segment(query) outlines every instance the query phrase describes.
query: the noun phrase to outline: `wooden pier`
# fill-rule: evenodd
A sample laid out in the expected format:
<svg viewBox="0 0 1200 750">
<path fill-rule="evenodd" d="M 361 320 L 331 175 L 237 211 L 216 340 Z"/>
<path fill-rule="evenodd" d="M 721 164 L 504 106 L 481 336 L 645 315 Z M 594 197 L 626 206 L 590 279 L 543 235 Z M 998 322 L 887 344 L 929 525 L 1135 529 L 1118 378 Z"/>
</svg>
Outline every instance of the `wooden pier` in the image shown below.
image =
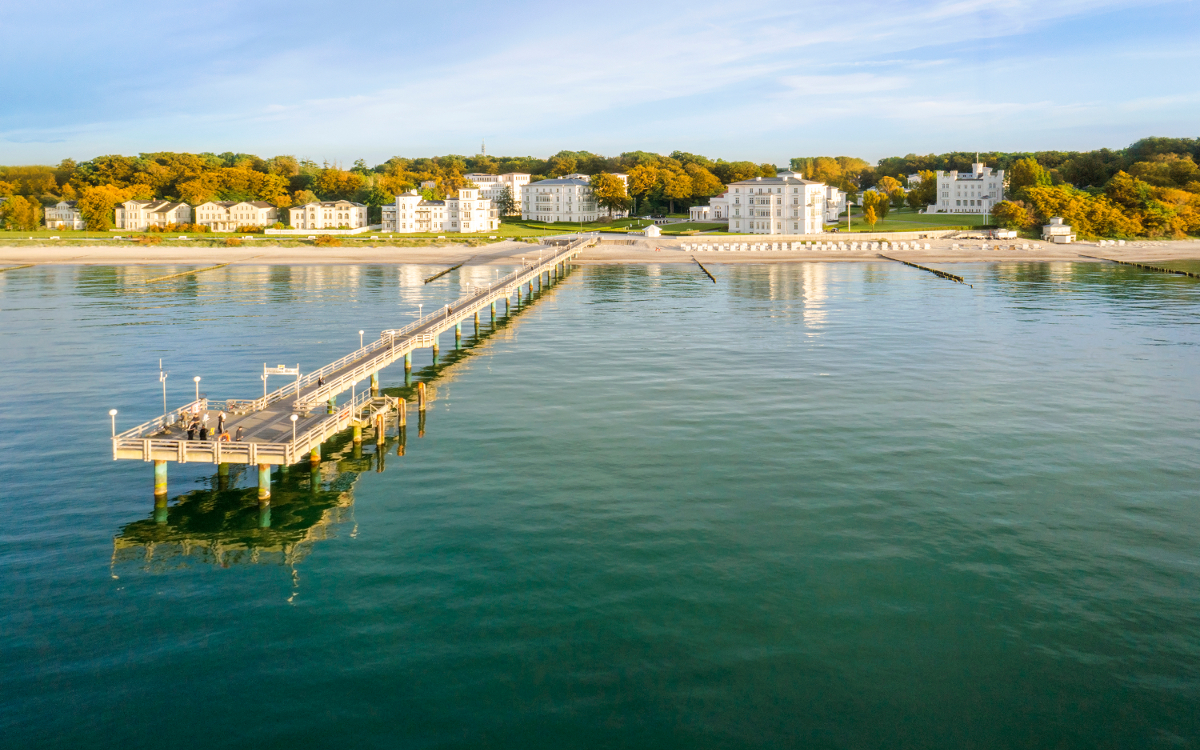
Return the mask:
<svg viewBox="0 0 1200 750">
<path fill-rule="evenodd" d="M 259 500 L 270 503 L 270 465 L 291 465 L 318 455 L 321 444 L 343 429 L 385 426 L 394 413 L 402 425 L 405 417 L 396 410 L 405 407 L 403 401 L 378 395 L 378 372 L 401 359 L 409 369 L 412 351 L 430 347 L 437 358 L 439 335 L 453 329 L 459 333 L 463 321 L 471 317 L 478 328 L 479 312 L 487 308 L 494 321 L 497 301 L 507 302 L 527 285 L 530 293 L 562 277 L 570 261 L 596 242 L 595 238 L 582 238 L 552 249 L 550 257 L 530 263 L 491 285 L 472 289 L 470 293 L 402 328 L 384 330 L 376 340 L 326 366 L 299 376 L 287 385 L 258 398 L 218 401 L 202 398 L 112 437 L 113 460 L 138 460 L 155 463 L 155 494 L 165 498 L 167 462 L 259 465 Z M 241 429 L 241 440 L 224 440 L 217 436 L 204 440 L 187 439 L 186 422 L 198 415 L 209 414 L 209 427 L 215 429 L 214 410 L 227 412 L 224 432 L 234 437 Z M 350 391 L 351 398 L 343 404 L 337 404 L 337 396 Z M 424 410 L 424 399 L 419 399 L 418 408 Z"/>
</svg>

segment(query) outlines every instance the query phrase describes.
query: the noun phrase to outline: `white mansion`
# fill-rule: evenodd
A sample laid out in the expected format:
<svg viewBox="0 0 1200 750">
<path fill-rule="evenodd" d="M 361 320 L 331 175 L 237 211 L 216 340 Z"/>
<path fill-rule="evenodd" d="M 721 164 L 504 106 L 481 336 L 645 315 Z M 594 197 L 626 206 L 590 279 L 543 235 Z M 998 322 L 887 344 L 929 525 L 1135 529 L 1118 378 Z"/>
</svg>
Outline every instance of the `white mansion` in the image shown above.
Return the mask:
<svg viewBox="0 0 1200 750">
<path fill-rule="evenodd" d="M 44 214 L 45 225 L 49 229 L 59 229 L 82 230 L 87 227 L 79 209 L 76 206 L 76 201 L 60 201 L 55 206 L 46 208 Z"/>
<path fill-rule="evenodd" d="M 936 174 L 937 184 L 936 203 L 927 207 L 926 213 L 972 213 L 979 214 L 988 213 L 995 204 L 1004 200 L 1004 170 L 995 171 L 981 163 L 972 163 L 972 173 L 960 173 L 956 171 L 944 172 L 939 170 Z"/>
<path fill-rule="evenodd" d="M 728 200 L 730 231 L 757 234 L 785 235 L 818 233 L 823 230 L 827 207 L 827 186 L 823 183 L 803 179 L 800 173 L 785 171 L 773 177 L 762 177 L 731 183 L 723 199 Z"/>
<path fill-rule="evenodd" d="M 822 232 L 825 222 L 837 223 L 839 214 L 846 208 L 846 193 L 838 188 L 814 181 L 804 180 L 801 173 L 783 170 L 773 178 L 758 178 L 732 183 L 724 193 L 710 199 L 708 206 L 694 206 L 689 211 L 689 220 L 694 221 L 728 222 L 731 231 L 768 234 L 804 234 Z"/>
<path fill-rule="evenodd" d="M 207 226 L 213 232 L 232 232 L 243 226 L 269 227 L 279 221 L 279 209 L 272 204 L 262 201 L 210 201 L 199 205 L 195 209 L 196 216 L 195 223 Z"/>
<path fill-rule="evenodd" d="M 289 209 L 289 225 L 295 229 L 354 229 L 367 226 L 367 207 L 363 204 L 346 200 L 314 202 Z"/>
<path fill-rule="evenodd" d="M 382 207 L 383 231 L 393 233 L 435 232 L 464 233 L 492 231 L 499 227 L 499 219 L 493 215 L 492 201 L 481 197 L 479 188 L 461 188 L 457 197 L 444 200 L 426 200 L 416 191 L 409 191 L 397 196 L 395 202 Z"/>
<path fill-rule="evenodd" d="M 598 205 L 592 192 L 590 176 L 581 174 L 572 174 L 564 177 L 543 180 L 526 185 L 522 188 L 521 219 L 548 222 L 592 222 L 598 220 L 603 209 Z M 628 185 L 628 177 L 624 174 L 613 174 L 618 178 Z M 616 211 L 612 215 L 619 217 L 625 216 L 628 212 Z"/>
<path fill-rule="evenodd" d="M 191 208 L 188 204 L 161 200 L 128 200 L 115 209 L 115 226 L 119 229 L 135 231 L 144 231 L 153 226 L 161 227 L 171 224 L 182 224 L 191 223 Z"/>
<path fill-rule="evenodd" d="M 516 208 L 520 209 L 522 187 L 530 183 L 531 175 L 524 173 L 508 173 L 499 175 L 478 173 L 464 174 L 464 178 L 475 184 L 479 189 L 479 197 L 491 201 L 493 208 L 495 208 L 504 188 L 508 187 Z"/>
</svg>

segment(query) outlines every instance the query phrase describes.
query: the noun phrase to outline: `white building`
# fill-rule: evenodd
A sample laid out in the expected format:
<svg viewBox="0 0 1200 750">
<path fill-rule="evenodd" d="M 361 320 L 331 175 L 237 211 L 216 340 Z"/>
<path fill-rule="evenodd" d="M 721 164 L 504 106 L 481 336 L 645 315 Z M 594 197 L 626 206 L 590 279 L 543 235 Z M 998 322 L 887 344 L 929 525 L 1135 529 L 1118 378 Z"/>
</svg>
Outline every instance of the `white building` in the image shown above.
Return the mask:
<svg viewBox="0 0 1200 750">
<path fill-rule="evenodd" d="M 592 222 L 598 220 L 600 209 L 592 193 L 589 178 L 584 175 L 543 180 L 522 187 L 522 219 L 549 222 Z"/>
<path fill-rule="evenodd" d="M 1075 241 L 1076 235 L 1072 233 L 1071 226 L 1063 223 L 1063 218 L 1059 217 L 1052 217 L 1049 224 L 1043 226 L 1042 235 L 1042 240 L 1057 244 L 1067 244 Z"/>
<path fill-rule="evenodd" d="M 498 175 L 475 173 L 463 175 L 468 180 L 476 185 L 479 189 L 479 197 L 486 200 L 491 200 L 494 218 L 498 215 L 498 202 L 505 187 L 509 188 L 516 210 L 520 210 L 522 194 L 522 188 L 530 183 L 531 175 L 524 173 L 509 173 Z"/>
<path fill-rule="evenodd" d="M 279 221 L 279 209 L 272 204 L 262 201 L 211 201 L 198 205 L 195 209 L 195 223 L 207 226 L 214 232 L 232 232 L 243 226 L 269 227 Z"/>
<path fill-rule="evenodd" d="M 441 201 L 426 200 L 414 190 L 398 195 L 395 202 L 382 207 L 383 231 L 391 233 L 465 233 L 492 231 L 498 228 L 499 220 L 494 214 L 491 201 L 480 196 L 481 190 L 476 188 L 462 188 L 457 197 Z"/>
<path fill-rule="evenodd" d="M 837 187 L 825 185 L 825 219 L 826 223 L 830 223 L 837 224 L 841 213 L 846 210 L 847 204 L 847 194 Z"/>
<path fill-rule="evenodd" d="M 956 171 L 944 172 L 936 171 L 937 183 L 936 203 L 927 207 L 926 213 L 962 213 L 979 214 L 990 213 L 991 207 L 1004 199 L 1004 170 L 993 171 L 981 163 L 973 163 L 971 173 L 960 173 Z"/>
<path fill-rule="evenodd" d="M 803 179 L 800 173 L 785 171 L 774 177 L 761 177 L 732 183 L 728 194 L 732 199 L 730 206 L 730 231 L 742 233 L 784 235 L 819 233 L 823 230 L 826 208 L 826 184 Z"/>
<path fill-rule="evenodd" d="M 918 185 L 922 182 L 922 178 L 919 173 L 915 173 L 907 176 L 907 181 L 909 188 L 914 187 Z"/>
<path fill-rule="evenodd" d="M 191 207 L 184 203 L 171 202 L 164 200 L 130 200 L 115 209 L 115 228 L 133 231 L 144 231 L 152 226 L 162 227 L 171 224 L 184 224 L 191 223 Z"/>
<path fill-rule="evenodd" d="M 353 229 L 368 226 L 367 207 L 363 204 L 345 200 L 315 202 L 289 209 L 289 225 L 295 229 Z"/>
<path fill-rule="evenodd" d="M 87 227 L 80 212 L 76 207 L 76 201 L 61 201 L 54 206 L 46 208 L 44 214 L 45 225 L 49 229 L 83 230 Z"/>
<path fill-rule="evenodd" d="M 694 206 L 689 209 L 689 220 L 699 222 L 727 222 L 729 218 L 730 190 L 709 199 L 709 204 L 705 206 Z"/>
</svg>

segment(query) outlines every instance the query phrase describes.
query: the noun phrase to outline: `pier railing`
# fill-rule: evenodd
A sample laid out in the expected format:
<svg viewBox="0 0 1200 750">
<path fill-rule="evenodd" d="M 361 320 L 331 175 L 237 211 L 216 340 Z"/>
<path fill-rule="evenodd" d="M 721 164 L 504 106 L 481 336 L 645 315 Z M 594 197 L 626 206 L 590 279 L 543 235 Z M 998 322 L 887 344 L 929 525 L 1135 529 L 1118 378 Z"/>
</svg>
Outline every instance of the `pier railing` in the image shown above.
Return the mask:
<svg viewBox="0 0 1200 750">
<path fill-rule="evenodd" d="M 207 410 L 208 398 L 201 398 L 169 412 L 165 415 L 160 416 L 117 434 L 114 439 L 133 438 L 139 438 L 145 435 L 158 433 L 170 425 L 177 423 L 181 414 L 202 412 Z"/>
</svg>

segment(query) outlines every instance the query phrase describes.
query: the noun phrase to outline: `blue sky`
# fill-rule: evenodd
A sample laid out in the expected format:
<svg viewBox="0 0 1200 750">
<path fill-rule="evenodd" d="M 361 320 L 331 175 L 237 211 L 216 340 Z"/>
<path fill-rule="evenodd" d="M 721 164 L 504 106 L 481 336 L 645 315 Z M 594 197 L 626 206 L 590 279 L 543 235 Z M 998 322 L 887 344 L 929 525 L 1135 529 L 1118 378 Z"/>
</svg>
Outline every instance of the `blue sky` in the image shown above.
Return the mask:
<svg viewBox="0 0 1200 750">
<path fill-rule="evenodd" d="M 687 151 L 718 157 L 784 163 L 792 156 L 851 155 L 874 160 L 882 156 L 978 149 L 1023 150 L 1121 147 L 1145 135 L 1200 137 L 1200 2 L 977 0 L 910 2 L 776 3 L 686 2 L 632 3 L 498 2 L 260 2 L 146 3 L 45 0 L 37 3 L 7 3 L 0 24 L 0 164 L 24 164 L 163 150 L 286 154 L 331 161 L 477 152 L 483 138 L 491 154 L 547 156 L 563 148 L 613 154 L 628 150 Z"/>
</svg>

